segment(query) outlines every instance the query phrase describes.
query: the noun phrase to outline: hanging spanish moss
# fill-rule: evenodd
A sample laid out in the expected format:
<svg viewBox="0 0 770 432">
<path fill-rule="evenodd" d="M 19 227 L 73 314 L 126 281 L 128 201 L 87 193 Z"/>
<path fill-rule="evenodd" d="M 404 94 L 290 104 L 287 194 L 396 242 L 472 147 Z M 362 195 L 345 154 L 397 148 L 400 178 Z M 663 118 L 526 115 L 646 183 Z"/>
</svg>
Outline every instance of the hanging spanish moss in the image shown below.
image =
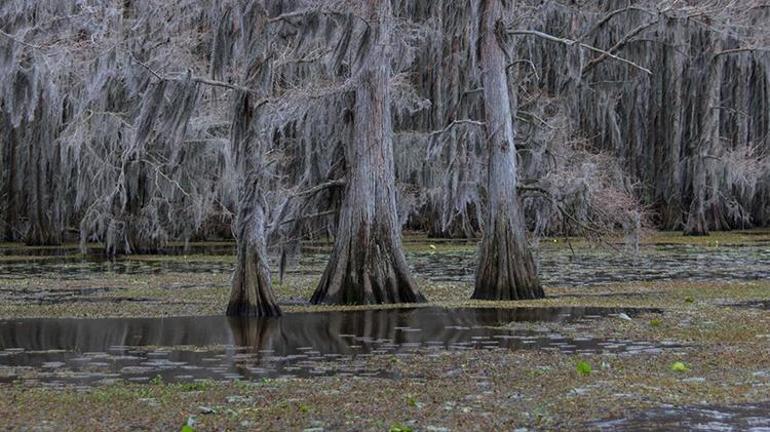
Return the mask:
<svg viewBox="0 0 770 432">
<path fill-rule="evenodd" d="M 9 0 L 0 5 L 0 228 L 4 239 L 54 245 L 65 241 L 100 242 L 108 255 L 161 249 L 170 242 L 241 236 L 237 221 L 244 196 L 262 196 L 267 255 L 291 258 L 301 239 L 338 235 L 355 167 L 349 151 L 356 137 L 361 50 L 370 50 L 373 35 L 364 7 L 356 2 L 325 0 L 218 1 L 164 0 L 35 1 Z M 517 186 L 524 221 L 533 235 L 578 234 L 596 238 L 611 232 L 630 235 L 644 225 L 701 235 L 713 231 L 770 224 L 770 61 L 767 26 L 770 10 L 759 2 L 610 0 L 576 5 L 565 1 L 505 1 L 499 32 L 508 56 L 506 71 L 516 124 Z M 393 30 L 387 80 L 394 168 L 395 225 L 424 230 L 433 236 L 476 237 L 483 234 L 489 197 L 485 90 L 478 58 L 479 20 L 477 2 L 466 0 L 392 0 Z M 239 102 L 247 98 L 254 109 L 249 119 L 237 119 Z M 232 141 L 238 127 L 248 132 L 250 147 Z M 247 193 L 247 182 L 259 184 L 260 194 Z M 256 152 L 250 165 L 243 165 L 243 152 Z"/>
</svg>

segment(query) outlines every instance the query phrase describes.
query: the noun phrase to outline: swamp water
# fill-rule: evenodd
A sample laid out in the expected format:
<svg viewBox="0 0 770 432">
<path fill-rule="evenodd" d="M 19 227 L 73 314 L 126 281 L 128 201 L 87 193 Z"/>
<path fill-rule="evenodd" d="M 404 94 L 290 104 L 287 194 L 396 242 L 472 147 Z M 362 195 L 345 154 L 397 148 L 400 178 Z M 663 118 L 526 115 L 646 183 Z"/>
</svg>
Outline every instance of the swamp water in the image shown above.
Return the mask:
<svg viewBox="0 0 770 432">
<path fill-rule="evenodd" d="M 603 283 L 661 280 L 753 280 L 770 278 L 770 245 L 766 242 L 754 242 L 739 246 L 707 246 L 675 245 L 643 246 L 638 253 L 624 253 L 603 249 L 576 249 L 574 254 L 563 248 L 542 248 L 536 253 L 541 281 L 547 286 L 585 286 Z M 189 273 L 230 273 L 233 269 L 232 260 L 222 259 L 222 255 L 232 255 L 232 246 L 218 246 L 214 248 L 202 248 L 191 252 L 207 254 L 190 260 L 147 257 L 141 260 L 127 258 L 111 261 L 95 257 L 70 254 L 32 255 L 29 249 L 14 259 L 0 264 L 0 279 L 23 279 L 31 277 L 52 277 L 70 279 L 80 279 L 107 273 L 130 274 Z M 472 282 L 477 259 L 475 246 L 468 245 L 450 252 L 407 252 L 407 260 L 417 276 L 436 282 Z M 286 273 L 321 274 L 328 258 L 328 254 L 308 252 L 303 254 L 298 266 L 290 266 Z M 12 255 L 13 248 L 0 248 L 0 255 Z M 182 255 L 184 250 L 169 249 L 167 255 Z M 220 258 L 206 260 L 206 256 Z"/>
<path fill-rule="evenodd" d="M 0 382 L 21 382 L 27 385 L 88 385 L 118 381 L 145 382 L 161 377 L 165 382 L 188 382 L 203 379 L 226 380 L 250 380 L 286 376 L 371 376 L 391 379 L 412 378 L 386 360 L 371 362 L 371 356 L 394 357 L 411 354 L 438 356 L 453 350 L 556 350 L 566 353 L 611 353 L 629 355 L 682 349 L 676 345 L 596 339 L 590 335 L 570 339 L 537 322 L 560 322 L 560 326 L 624 313 L 631 316 L 641 310 L 594 308 L 463 309 L 413 308 L 359 311 L 288 314 L 278 319 L 250 320 L 207 317 L 108 319 L 0 319 Z M 700 280 L 753 280 L 770 278 L 770 243 L 756 242 L 741 246 L 722 247 L 674 245 L 646 246 L 637 254 L 616 253 L 605 250 L 578 250 L 573 254 L 566 250 L 544 248 L 538 252 L 539 272 L 545 285 L 577 287 L 608 282 L 679 279 Z M 20 281 L 33 277 L 79 280 L 106 274 L 225 273 L 232 271 L 232 262 L 226 259 L 188 261 L 161 257 L 112 261 L 73 254 L 74 250 L 20 254 L 13 248 L 0 249 L 0 255 L 13 256 L 0 264 L 0 279 Z M 770 431 L 770 405 L 764 402 L 746 406 L 662 408 L 620 419 L 593 423 L 590 428 L 604 430 L 643 430 Z M 468 247 L 449 252 L 408 252 L 407 259 L 418 276 L 433 281 L 473 281 L 476 248 Z M 72 292 L 39 292 L 0 287 L 0 296 L 28 296 L 23 300 L 43 302 L 84 301 L 104 288 L 86 288 Z M 313 274 L 321 272 L 327 255 L 308 252 L 291 272 Z M 206 255 L 232 255 L 232 246 L 217 245 L 215 249 L 193 250 Z M 734 306 L 767 309 L 767 302 L 754 302 Z M 503 326 L 512 322 L 532 322 L 515 330 Z M 177 249 L 167 251 L 171 255 L 185 253 Z"/>
<path fill-rule="evenodd" d="M 570 339 L 535 323 L 524 330 L 501 327 L 513 322 L 561 322 L 566 324 L 624 313 L 630 315 L 648 311 L 601 308 L 529 308 L 507 309 L 479 308 L 453 309 L 422 307 L 418 308 L 337 312 L 291 313 L 279 318 L 265 319 L 238 319 L 223 317 L 130 318 L 98 319 L 17 319 L 0 321 L 0 381 L 10 382 L 18 380 L 54 384 L 88 384 L 122 379 L 141 382 L 160 376 L 165 381 L 252 379 L 283 376 L 307 377 L 321 375 L 375 376 L 398 379 L 402 375 L 386 366 L 370 370 L 366 361 L 369 356 L 410 354 L 437 355 L 447 351 L 482 349 L 520 350 L 525 349 L 557 350 L 567 353 L 626 353 L 655 352 L 676 346 L 656 346 L 646 342 L 598 340 L 590 337 Z"/>
<path fill-rule="evenodd" d="M 542 249 L 536 253 L 541 282 L 547 286 L 565 286 L 578 287 L 605 283 L 662 280 L 693 280 L 697 281 L 732 280 L 753 280 L 770 278 L 770 245 L 761 241 L 740 246 L 711 246 L 667 245 L 642 247 L 638 253 L 626 252 L 615 252 L 608 250 L 576 249 L 575 253 L 562 249 Z M 409 257 L 416 273 L 433 281 L 449 281 L 473 282 L 476 259 L 475 252 L 457 253 L 413 254 Z"/>
</svg>

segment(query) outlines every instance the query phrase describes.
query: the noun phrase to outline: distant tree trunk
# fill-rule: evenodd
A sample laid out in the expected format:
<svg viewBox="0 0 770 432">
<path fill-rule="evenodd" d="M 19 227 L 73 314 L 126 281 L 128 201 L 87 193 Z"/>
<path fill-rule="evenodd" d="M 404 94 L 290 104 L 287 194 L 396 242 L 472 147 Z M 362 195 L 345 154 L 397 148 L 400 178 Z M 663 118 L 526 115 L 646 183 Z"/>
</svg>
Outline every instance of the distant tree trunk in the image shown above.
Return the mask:
<svg viewBox="0 0 770 432">
<path fill-rule="evenodd" d="M 63 224 L 61 220 L 61 215 L 59 190 L 61 186 L 60 153 L 59 145 L 54 140 L 52 130 L 40 120 L 49 118 L 45 101 L 41 99 L 36 114 L 37 120 L 25 126 L 26 130 L 24 134 L 29 141 L 31 155 L 27 169 L 27 178 L 30 194 L 27 211 L 30 222 L 30 227 L 24 242 L 29 245 L 58 245 L 62 243 Z"/>
<path fill-rule="evenodd" d="M 693 196 L 690 204 L 688 216 L 684 229 L 684 234 L 690 236 L 704 236 L 709 235 L 709 230 L 705 215 L 706 164 L 703 157 L 699 155 L 695 155 L 694 170 L 692 185 L 693 191 Z"/>
<path fill-rule="evenodd" d="M 4 228 L 3 240 L 9 242 L 16 241 L 18 238 L 15 232 L 18 228 L 18 212 L 16 198 L 17 168 L 17 148 L 18 144 L 15 135 L 14 130 L 11 126 L 9 121 L 2 125 L 7 129 L 2 133 L 5 133 L 7 138 L 5 144 L 6 151 L 4 156 L 6 160 L 3 166 L 7 167 L 7 174 L 4 179 L 4 186 L 2 192 L 5 195 Z"/>
<path fill-rule="evenodd" d="M 682 174 L 681 163 L 685 121 L 684 96 L 684 80 L 686 55 L 678 51 L 678 47 L 687 43 L 682 27 L 676 22 L 667 22 L 672 34 L 669 46 L 662 47 L 666 74 L 656 74 L 654 78 L 660 84 L 655 86 L 660 89 L 658 104 L 654 106 L 657 119 L 652 137 L 656 137 L 657 173 L 653 180 L 658 204 L 661 228 L 668 230 L 682 229 L 684 209 L 682 202 Z"/>
<path fill-rule="evenodd" d="M 272 290 L 271 279 L 265 236 L 265 220 L 264 205 L 257 176 L 254 172 L 246 176 L 245 187 L 240 193 L 238 214 L 236 222 L 237 232 L 237 260 L 232 282 L 231 296 L 227 309 L 227 316 L 237 316 L 268 317 L 281 315 L 281 311 L 275 300 Z"/>
<path fill-rule="evenodd" d="M 480 55 L 488 149 L 489 154 L 487 191 L 488 197 L 487 211 L 475 284 L 474 299 L 508 300 L 542 298 L 544 294 L 539 282 L 533 258 L 529 249 L 525 224 L 517 195 L 517 158 L 515 144 L 514 112 L 517 99 L 509 93 L 506 69 L 506 55 L 497 31 L 502 24 L 503 5 L 501 0 L 483 0 L 481 8 Z"/>
<path fill-rule="evenodd" d="M 684 231 L 684 235 L 697 236 L 709 235 L 709 225 L 706 216 L 706 211 L 710 201 L 708 186 L 710 178 L 713 154 L 720 141 L 720 114 L 722 71 L 722 61 L 718 55 L 711 55 L 706 70 L 706 75 L 703 85 L 700 131 L 700 137 L 698 141 L 696 150 L 692 156 L 694 160 L 692 166 L 692 199 Z"/>
<path fill-rule="evenodd" d="M 366 54 L 356 59 L 360 82 L 355 97 L 353 140 L 346 146 L 346 158 L 350 167 L 346 193 L 340 213 L 334 249 L 320 282 L 310 302 L 316 304 L 368 304 L 421 302 L 425 299 L 418 291 L 403 253 L 400 236 L 400 226 L 397 214 L 394 160 L 393 156 L 389 82 L 391 74 L 390 59 L 390 42 L 393 17 L 389 0 L 365 0 L 372 33 L 362 49 Z"/>
</svg>

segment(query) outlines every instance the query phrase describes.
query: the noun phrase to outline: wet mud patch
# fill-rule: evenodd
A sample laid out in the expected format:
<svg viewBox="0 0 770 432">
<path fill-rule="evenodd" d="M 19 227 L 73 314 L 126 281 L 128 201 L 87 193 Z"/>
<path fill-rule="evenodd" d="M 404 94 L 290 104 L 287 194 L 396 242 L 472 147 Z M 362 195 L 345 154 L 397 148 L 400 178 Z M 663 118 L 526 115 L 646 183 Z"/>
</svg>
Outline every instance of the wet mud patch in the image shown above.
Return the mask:
<svg viewBox="0 0 770 432">
<path fill-rule="evenodd" d="M 444 352 L 536 350 L 582 355 L 597 354 L 651 354 L 678 349 L 678 345 L 589 337 L 568 337 L 551 327 L 505 328 L 512 323 L 568 323 L 591 321 L 618 314 L 635 315 L 643 311 L 624 309 L 567 307 L 502 309 L 484 308 L 451 309 L 427 308 L 393 309 L 290 314 L 274 319 L 237 319 L 222 317 L 115 319 L 24 319 L 0 321 L 0 382 L 20 381 L 65 384 L 109 383 L 118 380 L 145 382 L 157 378 L 170 382 L 204 380 L 255 380 L 275 377 L 356 376 L 363 377 L 402 378 L 410 375 L 387 362 L 372 369 L 368 360 L 372 357 L 397 358 L 408 355 L 434 356 Z"/>
</svg>

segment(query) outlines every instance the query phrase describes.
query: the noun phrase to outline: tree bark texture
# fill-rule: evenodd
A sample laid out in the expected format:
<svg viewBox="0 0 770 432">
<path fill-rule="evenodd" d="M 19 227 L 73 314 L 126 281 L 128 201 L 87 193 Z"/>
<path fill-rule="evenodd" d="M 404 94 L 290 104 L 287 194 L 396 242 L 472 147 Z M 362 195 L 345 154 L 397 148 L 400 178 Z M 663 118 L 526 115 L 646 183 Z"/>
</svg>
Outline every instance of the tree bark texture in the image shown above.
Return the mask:
<svg viewBox="0 0 770 432">
<path fill-rule="evenodd" d="M 509 91 L 506 69 L 506 55 L 497 31 L 502 24 L 503 6 L 501 0 L 484 0 L 481 5 L 480 64 L 482 76 L 488 153 L 489 157 L 487 185 L 488 204 L 483 236 L 480 247 L 479 262 L 475 283 L 474 299 L 505 300 L 531 299 L 544 297 L 527 239 L 526 227 L 517 194 L 517 169 L 514 116 L 516 101 Z"/>
<path fill-rule="evenodd" d="M 695 236 L 709 235 L 709 222 L 707 216 L 708 207 L 715 205 L 710 188 L 710 182 L 714 181 L 711 166 L 720 142 L 721 82 L 722 82 L 723 64 L 722 59 L 716 55 L 710 55 L 704 69 L 706 75 L 702 81 L 703 88 L 701 93 L 702 97 L 700 135 L 701 135 L 691 156 L 692 178 L 692 198 L 684 230 L 684 235 Z M 714 211 L 715 215 L 720 213 Z"/>
<path fill-rule="evenodd" d="M 405 259 L 400 238 L 400 225 L 397 214 L 395 176 L 393 153 L 389 82 L 391 73 L 390 60 L 390 42 L 393 17 L 389 0 L 366 0 L 371 34 L 365 47 L 367 54 L 357 60 L 359 83 L 355 97 L 353 138 L 345 150 L 349 168 L 349 178 L 340 214 L 334 248 L 321 280 L 311 300 L 315 304 L 369 304 L 421 302 L 425 300 L 418 290 Z"/>
<path fill-rule="evenodd" d="M 246 184 L 241 194 L 237 219 L 237 261 L 233 276 L 230 300 L 227 309 L 227 316 L 273 317 L 281 315 L 281 311 L 276 301 L 272 290 L 270 270 L 265 235 L 265 219 L 264 204 L 256 174 L 246 175 Z"/>
</svg>

